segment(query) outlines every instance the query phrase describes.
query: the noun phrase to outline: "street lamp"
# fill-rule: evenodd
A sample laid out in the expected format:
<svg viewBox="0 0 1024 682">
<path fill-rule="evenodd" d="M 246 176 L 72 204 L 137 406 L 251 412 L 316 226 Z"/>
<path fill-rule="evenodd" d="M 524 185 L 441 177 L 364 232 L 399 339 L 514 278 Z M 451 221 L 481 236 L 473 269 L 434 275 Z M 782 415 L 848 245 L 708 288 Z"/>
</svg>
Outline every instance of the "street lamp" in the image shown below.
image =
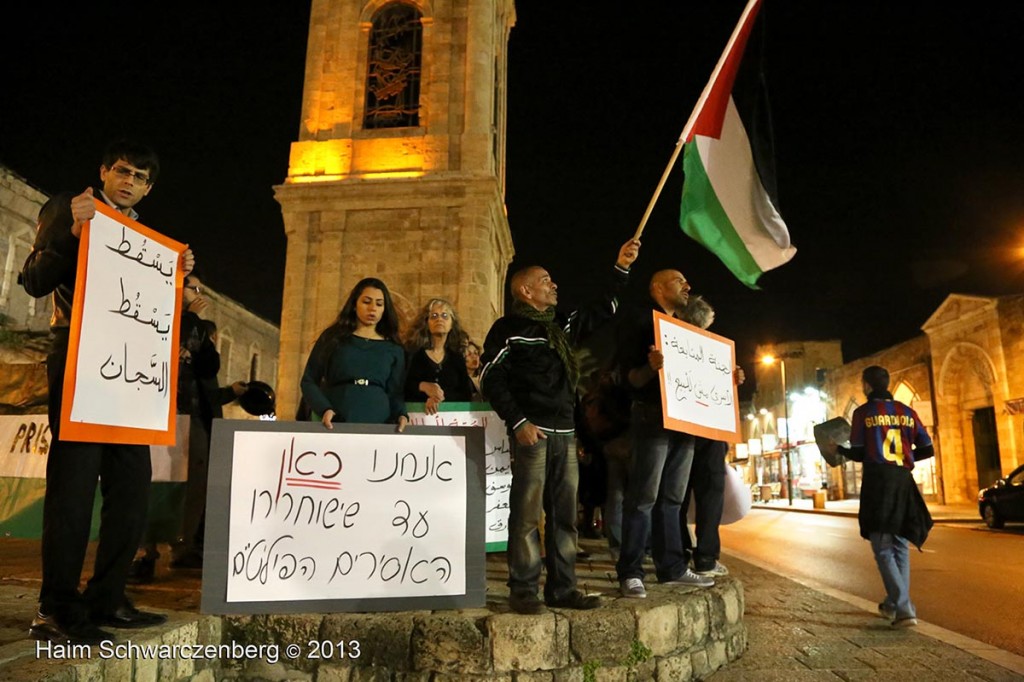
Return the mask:
<svg viewBox="0 0 1024 682">
<path fill-rule="evenodd" d="M 777 358 L 771 355 L 767 355 L 761 358 L 762 364 L 769 366 L 778 361 L 781 367 L 781 378 L 783 398 L 783 405 L 785 425 L 785 438 L 783 450 L 785 461 L 787 484 L 788 504 L 792 507 L 793 501 L 793 487 L 790 457 L 790 422 L 788 416 L 788 401 L 786 381 L 786 368 L 785 359 L 781 357 Z"/>
</svg>

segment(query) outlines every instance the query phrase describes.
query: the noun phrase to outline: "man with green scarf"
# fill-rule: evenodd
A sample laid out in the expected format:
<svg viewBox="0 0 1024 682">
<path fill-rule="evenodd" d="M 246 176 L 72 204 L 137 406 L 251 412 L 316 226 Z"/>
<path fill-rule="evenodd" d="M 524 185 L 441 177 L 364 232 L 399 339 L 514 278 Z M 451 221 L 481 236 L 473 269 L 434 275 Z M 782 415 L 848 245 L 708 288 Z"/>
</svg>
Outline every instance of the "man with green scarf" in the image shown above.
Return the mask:
<svg viewBox="0 0 1024 682">
<path fill-rule="evenodd" d="M 540 614 L 546 605 L 558 608 L 589 609 L 599 606 L 599 598 L 577 591 L 575 574 L 578 467 L 575 442 L 574 410 L 579 372 L 573 348 L 599 325 L 610 320 L 618 305 L 617 295 L 627 285 L 629 268 L 637 257 L 640 243 L 632 239 L 621 246 L 609 290 L 603 298 L 566 316 L 557 313 L 557 286 L 545 269 L 534 265 L 515 272 L 509 282 L 513 300 L 512 311 L 495 322 L 487 336 L 482 359 L 481 385 L 485 397 L 503 420 L 511 434 L 513 479 L 510 500 L 508 552 L 510 607 L 519 614 Z M 537 597 L 542 565 L 538 526 L 542 510 L 545 514 L 545 559 L 547 574 L 543 602 Z"/>
</svg>

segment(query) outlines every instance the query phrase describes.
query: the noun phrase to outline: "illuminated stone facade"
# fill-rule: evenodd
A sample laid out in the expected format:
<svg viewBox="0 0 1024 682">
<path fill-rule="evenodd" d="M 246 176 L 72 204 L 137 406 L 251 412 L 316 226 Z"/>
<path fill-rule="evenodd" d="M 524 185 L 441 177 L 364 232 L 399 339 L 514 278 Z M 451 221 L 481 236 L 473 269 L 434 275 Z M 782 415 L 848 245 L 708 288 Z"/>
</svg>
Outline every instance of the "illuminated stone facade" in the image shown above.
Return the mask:
<svg viewBox="0 0 1024 682">
<path fill-rule="evenodd" d="M 829 418 L 840 416 L 850 420 L 856 407 L 865 402 L 866 398 L 862 388 L 861 373 L 868 366 L 881 365 L 890 371 L 890 388 L 895 398 L 913 407 L 933 439 L 937 455 L 934 459 L 921 461 L 915 469 L 914 476 L 927 500 L 938 501 L 942 499 L 942 468 L 941 464 L 942 440 L 934 431 L 935 418 L 931 376 L 931 354 L 928 337 L 921 334 L 898 345 L 848 363 L 828 373 L 825 390 L 828 397 Z M 858 496 L 859 492 L 860 465 L 848 461 L 841 470 L 832 469 L 833 481 L 842 497 Z"/>
<path fill-rule="evenodd" d="M 33 298 L 17 282 L 17 276 L 32 248 L 39 211 L 49 197 L 12 171 L 0 165 L 0 256 L 5 264 L 0 295 L 0 312 L 4 321 L 3 328 L 18 338 L 0 344 L 0 383 L 20 377 L 21 369 L 12 369 L 6 365 L 36 364 L 44 362 L 49 343 L 49 324 L 52 308 L 51 297 Z M 211 289 L 204 282 L 203 295 L 210 303 L 202 316 L 215 322 L 219 330 L 218 349 L 221 353 L 221 370 L 219 377 L 224 384 L 257 379 L 273 385 L 277 374 L 279 331 L 276 325 L 261 318 L 232 299 Z M 236 403 L 225 407 L 225 416 L 231 418 L 248 417 Z M 37 382 L 41 390 L 45 391 L 45 382 Z M 40 374 L 45 377 L 45 370 L 39 369 Z"/>
<path fill-rule="evenodd" d="M 319 333 L 332 323 L 354 283 L 367 276 L 379 277 L 390 287 L 402 319 L 407 322 L 429 297 L 450 298 L 470 336 L 480 341 L 494 319 L 503 313 L 505 274 L 514 252 L 504 205 L 506 45 L 515 17 L 513 0 L 410 0 L 399 3 L 382 0 L 312 0 L 300 137 L 292 146 L 287 180 L 276 188 L 288 239 L 278 379 L 280 412 L 285 415 L 297 405 L 299 380 L 309 350 Z M 389 74 L 392 85 L 406 77 L 417 79 L 418 96 L 413 114 L 405 113 L 398 127 L 367 127 L 367 101 L 386 101 L 369 74 Z M 407 46 L 382 50 L 371 47 L 388 11 L 412 9 L 420 22 Z"/>
<path fill-rule="evenodd" d="M 1024 438 L 1024 295 L 987 297 L 952 294 L 922 326 L 925 335 L 848 364 L 830 374 L 827 388 L 833 399 L 831 416 L 850 416 L 853 405 L 864 401 L 859 374 L 867 365 L 878 364 L 889 368 L 894 397 L 913 405 L 928 428 L 936 445 L 936 462 L 924 462 L 915 475 L 927 496 L 945 504 L 975 504 L 978 490 L 1023 463 Z"/>
<path fill-rule="evenodd" d="M 40 332 L 48 330 L 52 306 L 49 298 L 36 299 L 28 295 L 18 283 L 17 278 L 35 240 L 35 228 L 39 212 L 49 197 L 12 171 L 0 165 L 0 257 L 5 266 L 0 286 L 0 312 L 3 316 L 3 326 L 15 330 L 26 330 Z"/>
</svg>

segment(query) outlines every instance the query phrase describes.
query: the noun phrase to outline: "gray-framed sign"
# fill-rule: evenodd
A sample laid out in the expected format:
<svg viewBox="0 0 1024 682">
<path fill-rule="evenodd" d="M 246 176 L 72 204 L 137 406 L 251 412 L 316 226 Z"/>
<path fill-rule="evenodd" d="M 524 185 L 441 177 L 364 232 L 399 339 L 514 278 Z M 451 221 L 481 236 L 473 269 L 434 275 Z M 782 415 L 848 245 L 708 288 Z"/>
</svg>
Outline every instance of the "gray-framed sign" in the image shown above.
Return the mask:
<svg viewBox="0 0 1024 682">
<path fill-rule="evenodd" d="M 215 420 L 211 442 L 201 611 L 216 614 L 347 612 L 472 608 L 485 605 L 484 493 L 485 489 L 484 428 L 408 426 L 400 435 L 393 425 L 336 424 L 330 432 L 319 423 L 236 420 Z"/>
</svg>

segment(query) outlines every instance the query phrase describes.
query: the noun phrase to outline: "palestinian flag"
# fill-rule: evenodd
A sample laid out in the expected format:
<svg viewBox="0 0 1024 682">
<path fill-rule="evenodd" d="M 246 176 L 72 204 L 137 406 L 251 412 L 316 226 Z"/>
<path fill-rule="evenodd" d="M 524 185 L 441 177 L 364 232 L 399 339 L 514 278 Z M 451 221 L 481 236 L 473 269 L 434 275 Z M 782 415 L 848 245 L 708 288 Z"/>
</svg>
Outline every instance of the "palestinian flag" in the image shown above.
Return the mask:
<svg viewBox="0 0 1024 682">
<path fill-rule="evenodd" d="M 774 162 L 770 140 L 767 104 L 758 60 L 750 60 L 750 64 L 741 69 L 742 58 L 762 0 L 750 0 L 683 134 L 685 145 L 683 164 L 685 174 L 680 219 L 683 231 L 715 254 L 741 282 L 754 289 L 761 273 L 787 263 L 797 253 L 790 241 L 789 232 L 777 209 L 774 179 Z"/>
</svg>

